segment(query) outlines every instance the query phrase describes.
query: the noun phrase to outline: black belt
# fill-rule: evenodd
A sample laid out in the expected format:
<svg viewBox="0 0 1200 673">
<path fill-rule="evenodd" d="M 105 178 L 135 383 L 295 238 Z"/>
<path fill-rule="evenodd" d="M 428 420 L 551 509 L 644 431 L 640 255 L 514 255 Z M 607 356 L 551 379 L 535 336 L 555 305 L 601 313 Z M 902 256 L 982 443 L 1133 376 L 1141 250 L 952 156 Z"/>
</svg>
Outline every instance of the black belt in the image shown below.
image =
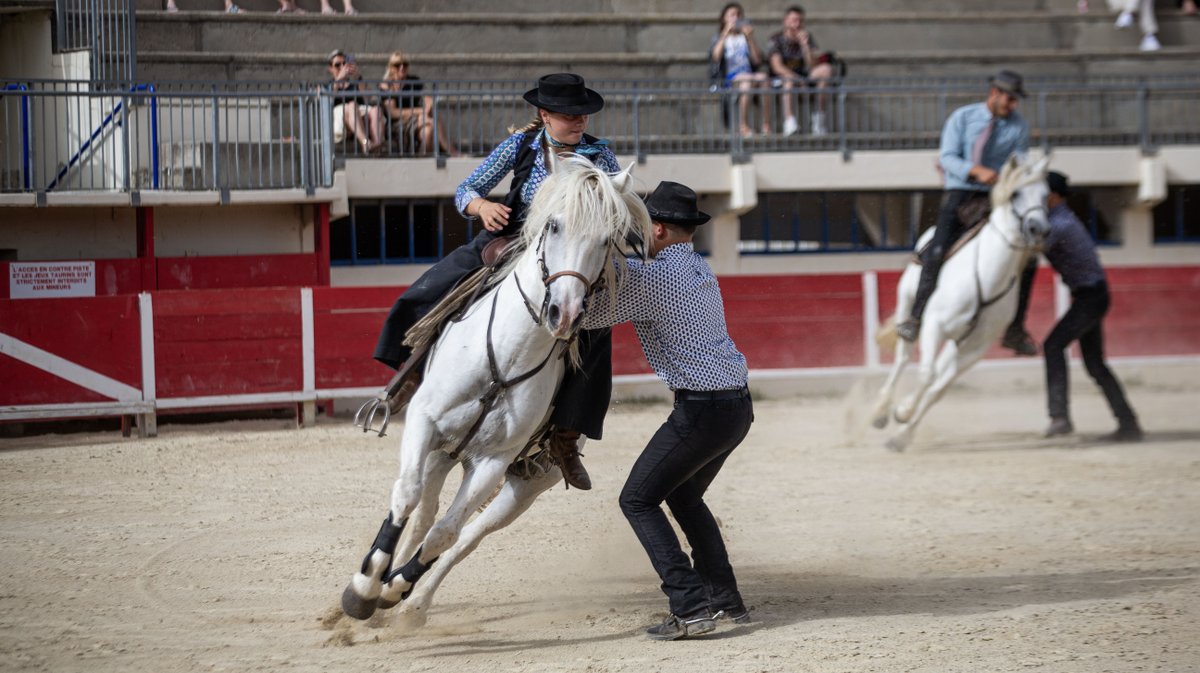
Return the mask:
<svg viewBox="0 0 1200 673">
<path fill-rule="evenodd" d="M 675 391 L 675 401 L 710 401 L 736 399 L 740 399 L 749 396 L 749 392 L 748 387 L 744 386 L 740 388 L 710 391 L 697 391 L 680 389 Z"/>
</svg>

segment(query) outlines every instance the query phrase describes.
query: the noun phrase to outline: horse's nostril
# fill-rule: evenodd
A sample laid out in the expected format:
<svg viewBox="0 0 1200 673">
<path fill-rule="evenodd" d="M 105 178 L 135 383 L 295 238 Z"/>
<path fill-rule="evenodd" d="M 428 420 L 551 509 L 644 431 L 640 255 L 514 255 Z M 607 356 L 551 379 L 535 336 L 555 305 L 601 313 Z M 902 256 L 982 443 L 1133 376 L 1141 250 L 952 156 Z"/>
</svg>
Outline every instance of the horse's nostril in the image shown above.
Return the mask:
<svg viewBox="0 0 1200 673">
<path fill-rule="evenodd" d="M 560 318 L 561 312 L 558 306 L 553 304 L 549 306 L 547 313 L 547 318 L 550 325 L 557 326 Z"/>
</svg>

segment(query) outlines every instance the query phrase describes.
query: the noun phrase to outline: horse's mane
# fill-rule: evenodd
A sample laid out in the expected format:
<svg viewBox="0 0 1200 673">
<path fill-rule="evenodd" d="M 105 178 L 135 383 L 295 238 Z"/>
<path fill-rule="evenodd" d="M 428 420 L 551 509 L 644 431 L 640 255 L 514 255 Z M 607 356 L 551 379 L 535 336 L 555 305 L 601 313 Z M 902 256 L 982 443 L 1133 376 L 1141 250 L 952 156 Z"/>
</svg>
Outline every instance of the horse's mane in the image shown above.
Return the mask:
<svg viewBox="0 0 1200 673">
<path fill-rule="evenodd" d="M 513 271 L 525 251 L 536 247 L 548 220 L 556 218 L 569 236 L 605 240 L 610 242 L 603 269 L 605 291 L 614 295 L 625 265 L 611 263 L 618 244 L 633 235 L 647 242 L 651 236 L 651 220 L 643 201 L 631 190 L 623 191 L 615 184 L 612 176 L 596 166 L 586 157 L 574 153 L 554 160 L 554 168 L 540 187 L 529 207 L 522 231 L 506 255 L 506 260 L 492 277 L 490 284 L 497 284 Z M 572 349 L 573 361 L 576 352 Z"/>
</svg>

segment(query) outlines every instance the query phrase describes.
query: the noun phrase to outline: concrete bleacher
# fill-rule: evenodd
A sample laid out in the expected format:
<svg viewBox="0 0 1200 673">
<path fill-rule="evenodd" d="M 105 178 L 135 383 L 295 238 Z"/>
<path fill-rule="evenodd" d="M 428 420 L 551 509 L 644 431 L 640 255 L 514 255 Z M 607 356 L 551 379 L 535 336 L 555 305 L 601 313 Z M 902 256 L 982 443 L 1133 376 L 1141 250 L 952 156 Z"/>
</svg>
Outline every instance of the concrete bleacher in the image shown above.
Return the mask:
<svg viewBox="0 0 1200 673">
<path fill-rule="evenodd" d="M 360 16 L 275 15 L 273 1 L 249 0 L 240 4 L 249 11 L 235 15 L 220 14 L 218 0 L 180 0 L 181 13 L 144 10 L 138 13 L 139 70 L 143 79 L 315 80 L 324 78 L 323 57 L 334 47 L 355 53 L 367 77 L 381 76 L 388 53 L 399 48 L 410 54 L 415 72 L 427 80 L 530 79 L 551 70 L 576 70 L 593 79 L 703 79 L 706 75 L 706 48 L 716 27 L 716 10 L 698 14 L 693 3 L 671 0 L 637 3 L 614 0 L 524 4 L 519 11 L 496 13 L 494 5 L 476 0 L 453 3 L 417 3 L 406 13 L 375 12 L 395 5 L 381 0 L 358 2 Z M 1180 14 L 1171 3 L 1161 3 L 1159 15 L 1162 52 L 1139 53 L 1137 30 L 1115 31 L 1112 12 L 1097 10 L 1080 15 L 1072 4 L 1015 0 L 999 11 L 985 1 L 852 2 L 808 2 L 809 23 L 822 48 L 836 50 L 847 62 L 855 79 L 964 76 L 991 72 L 999 63 L 1021 69 L 1026 75 L 1088 79 L 1114 75 L 1192 73 L 1200 53 L 1200 20 Z M 756 36 L 762 46 L 779 25 L 779 10 L 774 3 L 746 3 L 749 15 L 759 27 Z M 982 22 L 993 29 L 979 31 Z"/>
</svg>

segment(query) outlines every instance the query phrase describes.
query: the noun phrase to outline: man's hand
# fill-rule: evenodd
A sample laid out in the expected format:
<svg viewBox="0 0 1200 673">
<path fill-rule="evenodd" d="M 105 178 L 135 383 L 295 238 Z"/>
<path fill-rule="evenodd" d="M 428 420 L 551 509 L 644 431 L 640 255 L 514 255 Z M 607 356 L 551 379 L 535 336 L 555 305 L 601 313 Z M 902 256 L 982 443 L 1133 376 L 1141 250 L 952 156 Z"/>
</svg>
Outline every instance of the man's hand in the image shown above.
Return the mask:
<svg viewBox="0 0 1200 673">
<path fill-rule="evenodd" d="M 476 212 L 485 229 L 492 232 L 500 232 L 508 223 L 508 219 L 511 209 L 506 205 L 484 199 L 479 199 Z"/>
<path fill-rule="evenodd" d="M 975 165 L 969 170 L 968 177 L 977 182 L 984 185 L 991 186 L 997 181 L 998 177 L 997 172 L 985 166 L 979 165 Z"/>
</svg>

